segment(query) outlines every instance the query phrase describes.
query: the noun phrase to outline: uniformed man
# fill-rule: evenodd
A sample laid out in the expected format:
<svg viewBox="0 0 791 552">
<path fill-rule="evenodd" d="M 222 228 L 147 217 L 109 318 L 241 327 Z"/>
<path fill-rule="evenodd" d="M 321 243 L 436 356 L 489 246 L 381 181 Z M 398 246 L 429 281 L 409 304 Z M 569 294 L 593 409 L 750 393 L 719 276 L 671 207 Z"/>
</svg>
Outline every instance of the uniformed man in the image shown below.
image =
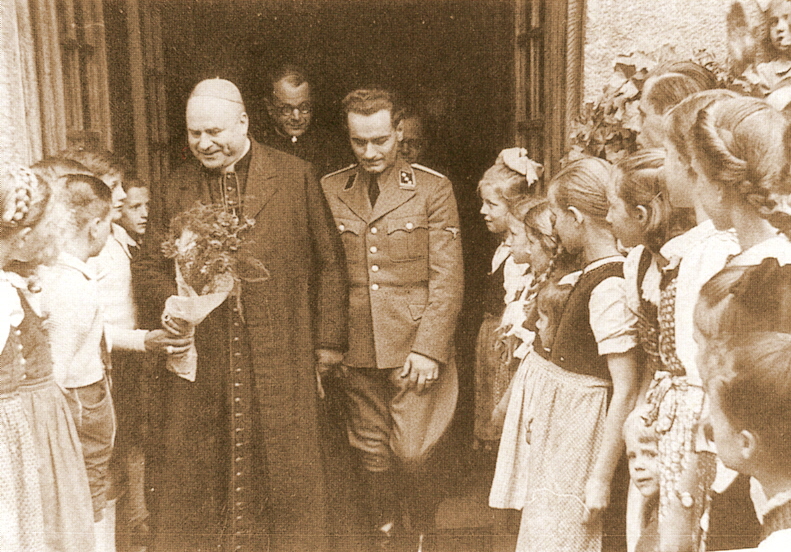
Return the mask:
<svg viewBox="0 0 791 552">
<path fill-rule="evenodd" d="M 463 272 L 457 208 L 450 180 L 435 171 L 403 161 L 398 152 L 403 135 L 401 110 L 395 105 L 393 95 L 382 89 L 352 91 L 343 101 L 351 145 L 359 163 L 322 178 L 322 185 L 344 244 L 350 283 L 349 312 L 349 349 L 343 360 L 346 393 L 350 404 L 349 439 L 361 458 L 370 509 L 376 516 L 377 539 L 386 541 L 399 523 L 398 499 L 410 506 L 409 519 L 421 536 L 430 529 L 434 503 L 424 475 L 430 472 L 432 453 L 453 417 L 458 391 L 453 338 L 462 299 Z M 406 490 L 406 495 L 399 497 L 396 489 Z"/>
</svg>

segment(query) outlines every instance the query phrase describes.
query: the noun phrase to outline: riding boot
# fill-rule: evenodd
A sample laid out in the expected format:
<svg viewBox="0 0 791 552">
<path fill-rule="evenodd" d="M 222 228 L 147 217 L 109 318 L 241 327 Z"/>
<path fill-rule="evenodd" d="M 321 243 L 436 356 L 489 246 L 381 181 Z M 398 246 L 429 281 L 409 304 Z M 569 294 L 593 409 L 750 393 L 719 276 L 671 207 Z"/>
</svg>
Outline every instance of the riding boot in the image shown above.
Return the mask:
<svg viewBox="0 0 791 552">
<path fill-rule="evenodd" d="M 392 472 L 390 470 L 381 472 L 374 472 L 363 470 L 362 479 L 365 489 L 366 505 L 370 514 L 371 526 L 374 536 L 375 548 L 382 549 L 392 548 L 399 518 L 399 512 L 398 497 Z"/>
</svg>

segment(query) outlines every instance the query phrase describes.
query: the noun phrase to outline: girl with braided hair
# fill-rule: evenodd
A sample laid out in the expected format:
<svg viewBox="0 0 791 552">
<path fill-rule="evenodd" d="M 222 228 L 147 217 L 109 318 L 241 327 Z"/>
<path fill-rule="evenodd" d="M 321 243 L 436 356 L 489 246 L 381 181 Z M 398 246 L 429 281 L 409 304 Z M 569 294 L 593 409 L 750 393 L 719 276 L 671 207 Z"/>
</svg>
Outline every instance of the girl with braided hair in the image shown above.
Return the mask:
<svg viewBox="0 0 791 552">
<path fill-rule="evenodd" d="M 530 448 L 527 469 L 528 477 L 517 544 L 517 551 L 578 551 L 625 550 L 625 507 L 628 478 L 621 431 L 624 420 L 633 407 L 638 395 L 635 320 L 625 304 L 623 260 L 606 218 L 609 207 L 606 190 L 612 175 L 612 165 L 601 159 L 588 157 L 570 163 L 551 180 L 549 187 L 548 200 L 555 232 L 565 250 L 579 256 L 583 269 L 558 284 L 570 283 L 572 288 L 560 315 L 549 352 L 544 345 L 533 347 L 547 362 L 539 364 L 532 393 L 536 400 L 532 425 L 527 420 Z"/>
<path fill-rule="evenodd" d="M 0 550 L 44 551 L 44 528 L 36 451 L 32 432 L 26 416 L 19 390 L 25 374 L 25 350 L 20 338 L 21 332 L 19 328 L 25 315 L 16 288 L 26 286 L 17 275 L 5 271 L 6 267 L 23 253 L 36 222 L 30 200 L 39 181 L 30 171 L 21 167 L 1 167 L 0 172 L 0 526 Z"/>
<path fill-rule="evenodd" d="M 535 351 L 535 347 L 540 347 L 545 351 L 549 349 L 550 343 L 543 343 L 538 339 L 536 326 L 538 315 L 536 304 L 539 290 L 549 281 L 557 282 L 576 268 L 576 260 L 559 248 L 557 238 L 554 234 L 549 203 L 544 199 L 530 206 L 518 219 L 514 215 L 509 222 L 511 237 L 511 253 L 516 262 L 531 265 L 532 282 L 524 292 L 523 308 L 525 320 L 523 326 L 525 337 L 520 348 L 524 349 L 520 356 L 521 360 L 507 391 L 492 415 L 493 424 L 502 428 L 502 432 L 494 475 L 489 497 L 489 505 L 493 508 L 522 510 L 525 496 L 529 494 L 531 435 L 534 418 L 545 418 L 543 410 L 547 407 L 541 399 L 552 400 L 550 396 L 541 397 L 545 366 L 552 363 Z"/>
<path fill-rule="evenodd" d="M 742 251 L 730 260 L 729 264 L 750 265 L 759 264 L 763 258 L 776 257 L 782 265 L 791 262 L 791 241 L 778 230 L 791 233 L 791 212 L 787 203 L 791 185 L 785 172 L 786 162 L 783 141 L 789 127 L 787 119 L 765 102 L 754 98 L 740 97 L 712 103 L 699 112 L 689 137 L 693 166 L 699 176 L 698 191 L 704 209 L 719 230 L 734 228 Z"/>
</svg>

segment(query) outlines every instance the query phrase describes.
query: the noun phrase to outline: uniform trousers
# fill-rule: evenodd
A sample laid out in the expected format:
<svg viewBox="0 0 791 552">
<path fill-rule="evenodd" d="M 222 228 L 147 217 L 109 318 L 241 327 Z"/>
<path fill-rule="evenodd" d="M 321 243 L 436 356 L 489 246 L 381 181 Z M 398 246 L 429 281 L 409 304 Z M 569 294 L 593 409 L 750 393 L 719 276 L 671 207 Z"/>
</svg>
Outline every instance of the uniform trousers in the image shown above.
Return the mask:
<svg viewBox="0 0 791 552">
<path fill-rule="evenodd" d="M 419 470 L 449 426 L 454 414 L 458 393 L 458 385 L 456 364 L 453 358 L 449 363 L 440 367 L 438 380 L 420 395 L 413 389 L 405 389 L 408 378 L 399 378 L 402 368 L 386 369 L 348 367 L 346 371 L 345 391 L 348 398 L 348 435 L 350 444 L 361 453 L 363 468 L 371 472 L 382 472 L 390 470 L 398 459 L 402 468 L 408 472 Z"/>
</svg>

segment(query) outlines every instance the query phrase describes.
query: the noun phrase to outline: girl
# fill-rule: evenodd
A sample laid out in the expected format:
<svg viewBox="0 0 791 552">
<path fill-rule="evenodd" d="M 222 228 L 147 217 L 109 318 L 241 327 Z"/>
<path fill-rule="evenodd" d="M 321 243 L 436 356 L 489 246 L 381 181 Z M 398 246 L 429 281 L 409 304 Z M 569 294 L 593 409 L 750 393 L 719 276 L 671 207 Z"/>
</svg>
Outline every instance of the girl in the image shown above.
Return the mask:
<svg viewBox="0 0 791 552">
<path fill-rule="evenodd" d="M 25 317 L 19 327 L 22 344 L 29 354 L 25 356 L 25 378 L 20 388 L 23 403 L 32 431 L 38 455 L 40 480 L 47 549 L 65 552 L 94 551 L 93 514 L 90 492 L 79 439 L 68 405 L 62 392 L 53 379 L 50 347 L 40 314 L 39 295 L 27 290 L 36 289 L 31 278 L 28 288 L 18 291 Z M 54 260 L 57 252 L 52 245 L 61 229 L 60 224 L 68 213 L 56 211 L 60 206 L 50 199 L 50 185 L 43 174 L 55 175 L 48 170 L 40 172 L 34 167 L 40 183 L 32 197 L 29 218 L 41 221 L 25 238 L 24 247 L 15 257 L 25 269 Z"/>
<path fill-rule="evenodd" d="M 528 167 L 533 168 L 532 162 L 524 155 L 510 155 L 523 152 L 517 148 L 501 152 L 493 166 L 487 169 L 478 185 L 478 193 L 482 200 L 481 212 L 489 231 L 501 237 L 501 242 L 494 254 L 489 279 L 484 297 L 484 318 L 477 339 L 475 373 L 475 412 L 474 435 L 476 448 L 481 441 L 488 450 L 499 437 L 499 430 L 491 424 L 492 411 L 507 389 L 512 373 L 512 350 L 500 328 L 506 305 L 516 299 L 522 287 L 521 283 L 529 267 L 513 260 L 507 238 L 509 209 L 529 197 L 532 185 L 538 178 L 534 168 L 531 178 L 526 177 Z M 520 165 L 516 163 L 520 158 L 524 160 Z"/>
<path fill-rule="evenodd" d="M 605 191 L 612 174 L 611 165 L 599 158 L 584 158 L 568 165 L 550 183 L 549 202 L 557 235 L 566 251 L 579 254 L 584 268 L 577 278 L 559 321 L 548 358 L 556 367 L 546 366 L 546 384 L 540 394 L 547 408 L 539 417 L 552 422 L 537 428 L 538 416 L 531 427 L 530 483 L 523 510 L 517 550 L 608 550 L 625 548 L 625 497 L 628 478 L 623 453 L 622 424 L 636 402 L 638 382 L 635 354 L 634 316 L 626 309 L 621 255 L 605 218 L 609 207 Z"/>
<path fill-rule="evenodd" d="M 691 61 L 682 61 L 659 66 L 649 73 L 644 84 L 638 108 L 640 113 L 641 125 L 640 132 L 637 139 L 639 144 L 646 148 L 661 147 L 664 140 L 663 118 L 666 113 L 685 98 L 695 93 L 716 88 L 717 80 L 713 73 L 706 68 Z"/>
<path fill-rule="evenodd" d="M 613 233 L 623 247 L 631 249 L 624 264 L 624 275 L 626 282 L 626 297 L 629 308 L 637 317 L 638 336 L 644 352 L 642 398 L 653 374 L 660 366 L 658 346 L 658 319 L 660 267 L 665 264 L 659 249 L 666 243 L 669 228 L 671 212 L 663 171 L 665 154 L 663 149 L 644 149 L 619 162 L 608 190 L 609 209 L 606 220 L 611 224 Z"/>
<path fill-rule="evenodd" d="M 541 287 L 536 297 L 536 311 L 537 319 L 535 323 L 536 330 L 542 347 L 545 352 L 550 352 L 552 348 L 559 323 L 567 300 L 573 286 L 552 281 L 547 281 Z"/>
<path fill-rule="evenodd" d="M 39 484 L 38 460 L 30 426 L 26 417 L 19 389 L 25 375 L 26 356 L 34 351 L 25 350 L 20 328 L 24 315 L 17 290 L 26 283 L 14 274 L 0 270 L 0 357 L 0 466 L 2 470 L 0 489 L 0 550 L 44 550 L 42 500 Z M 1 167 L 0 175 L 0 266 L 4 269 L 22 253 L 25 240 L 37 222 L 36 209 L 31 210 L 31 199 L 40 182 L 29 170 L 18 167 Z"/>
<path fill-rule="evenodd" d="M 784 171 L 786 162 L 784 154 L 783 138 L 789 126 L 785 118 L 766 103 L 755 98 L 741 97 L 713 103 L 700 111 L 688 141 L 693 157 L 693 166 L 699 178 L 698 184 L 702 206 L 718 230 L 735 229 L 741 250 L 728 264 L 756 265 L 765 257 L 777 257 L 782 265 L 791 262 L 791 241 L 774 227 L 769 220 L 782 221 L 786 229 L 791 215 L 782 212 L 777 208 L 787 205 L 780 188 L 786 187 Z"/>
<path fill-rule="evenodd" d="M 789 359 L 791 344 L 788 306 L 791 302 L 791 265 L 780 266 L 776 258 L 766 258 L 757 267 L 731 266 L 723 270 L 703 287 L 695 313 L 696 338 L 700 344 L 701 371 L 711 401 L 710 418 L 714 440 L 722 460 L 727 466 L 757 479 L 769 500 L 763 511 L 763 533 L 767 538 L 758 546 L 758 550 L 787 551 L 791 545 L 791 443 L 787 429 L 791 391 Z"/>
<path fill-rule="evenodd" d="M 697 550 L 703 538 L 700 521 L 708 505 L 708 493 L 715 474 L 715 456 L 698 437 L 699 421 L 704 405 L 704 394 L 695 361 L 696 349 L 693 337 L 692 312 L 701 286 L 724 265 L 729 256 L 738 252 L 738 246 L 733 235 L 716 229 L 703 209 L 697 187 L 697 176 L 691 165 L 687 137 L 699 111 L 715 100 L 734 96 L 727 91 L 707 91 L 690 96 L 668 112 L 665 121 L 665 177 L 670 201 L 674 208 L 691 207 L 695 212 L 696 226 L 666 243 L 661 249 L 658 313 L 660 369 L 655 372 L 645 400 L 653 407 L 648 422 L 655 423 L 659 437 L 660 489 L 659 520 L 660 551 Z"/>
<path fill-rule="evenodd" d="M 562 257 L 558 253 L 558 244 L 553 232 L 548 201 L 541 201 L 528 210 L 521 222 L 511 224 L 513 257 L 517 263 L 530 263 L 534 281 L 525 293 L 524 307 L 524 355 L 507 391 L 492 416 L 493 425 L 503 428 L 489 501 L 489 505 L 494 508 L 522 510 L 528 478 L 529 445 L 526 436 L 534 417 L 533 398 L 538 396 L 534 390 L 540 370 L 535 366 L 548 361 L 534 352 L 535 303 L 538 290 L 548 280 L 550 271 L 556 279 L 572 269 L 564 265 L 554 269 L 553 259 Z"/>
</svg>

